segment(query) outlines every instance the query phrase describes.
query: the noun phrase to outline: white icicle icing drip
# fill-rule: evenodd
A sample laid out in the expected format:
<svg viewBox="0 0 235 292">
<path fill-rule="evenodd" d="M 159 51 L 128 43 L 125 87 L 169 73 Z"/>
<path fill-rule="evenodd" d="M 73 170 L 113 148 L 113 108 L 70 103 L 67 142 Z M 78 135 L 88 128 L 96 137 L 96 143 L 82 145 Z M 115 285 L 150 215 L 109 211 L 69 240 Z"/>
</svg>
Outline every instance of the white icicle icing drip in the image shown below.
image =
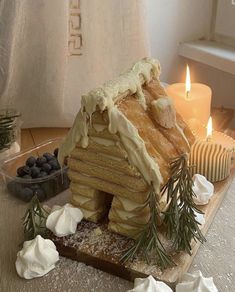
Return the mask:
<svg viewBox="0 0 235 292">
<path fill-rule="evenodd" d="M 213 278 L 211 277 L 207 278 L 202 275 L 201 271 L 197 271 L 192 274 L 186 273 L 182 278 L 182 283 L 177 284 L 176 288 L 176 292 L 218 292 L 218 291 L 213 281 Z"/>
<path fill-rule="evenodd" d="M 77 224 L 81 221 L 83 217 L 83 213 L 80 209 L 75 207 L 70 204 L 65 205 L 61 207 L 61 206 L 54 205 L 46 221 L 46 227 L 53 232 L 56 236 L 60 237 L 75 233 L 77 228 Z"/>
<path fill-rule="evenodd" d="M 150 275 L 149 277 L 145 278 L 136 278 L 134 282 L 134 289 L 126 291 L 129 292 L 173 292 L 171 288 L 163 282 L 159 281 L 157 281 Z"/>
<path fill-rule="evenodd" d="M 85 148 L 88 146 L 88 125 L 93 113 L 98 107 L 101 111 L 108 110 L 109 120 L 109 130 L 112 134 L 118 132 L 130 159 L 131 163 L 136 166 L 143 175 L 149 184 L 152 182 L 157 193 L 159 192 L 160 185 L 162 182 L 162 177 L 158 165 L 148 153 L 145 146 L 145 143 L 139 135 L 137 129 L 132 124 L 118 109 L 114 104 L 115 97 L 129 90 L 132 93 L 136 93 L 142 105 L 145 107 L 145 100 L 142 88 L 141 77 L 147 82 L 151 81 L 151 76 L 156 79 L 157 79 L 160 73 L 160 64 L 153 59 L 149 58 L 145 58 L 138 62 L 128 71 L 115 80 L 105 83 L 103 87 L 92 91 L 86 95 L 82 97 L 81 104 L 81 108 L 65 141 L 60 147 L 59 158 L 60 163 L 64 161 L 64 157 L 68 156 L 78 142 Z"/>
<path fill-rule="evenodd" d="M 90 92 L 86 95 L 82 96 L 81 104 L 81 108 L 65 141 L 60 147 L 59 154 L 59 161 L 62 165 L 65 157 L 69 155 L 79 141 L 84 149 L 88 146 L 88 126 L 92 118 L 92 114 L 97 110 L 103 111 L 107 109 L 109 118 L 109 131 L 112 133 L 119 133 L 120 137 L 125 149 L 128 153 L 128 157 L 130 161 L 142 174 L 149 184 L 153 183 L 154 188 L 157 194 L 158 193 L 163 180 L 157 163 L 147 152 L 144 141 L 139 135 L 137 130 L 129 120 L 118 109 L 114 103 L 117 96 L 128 91 L 132 94 L 136 93 L 137 97 L 144 108 L 146 108 L 146 103 L 142 87 L 143 81 L 148 82 L 152 79 L 158 79 L 160 72 L 160 65 L 156 60 L 149 58 L 145 58 L 136 63 L 131 69 L 120 76 L 116 79 L 108 82 L 101 87 Z"/>
<path fill-rule="evenodd" d="M 32 240 L 24 242 L 23 249 L 17 253 L 17 259 L 15 264 L 18 275 L 23 278 L 27 279 L 31 279 L 36 277 L 40 277 L 46 274 L 50 271 L 55 267 L 55 263 L 59 260 L 59 255 L 54 244 L 51 240 L 42 238 L 39 234 L 37 237 Z"/>
<path fill-rule="evenodd" d="M 196 196 L 197 197 L 193 197 L 195 204 L 200 205 L 204 205 L 208 204 L 209 201 L 212 196 L 213 196 L 214 192 L 214 185 L 207 180 L 204 176 L 199 174 L 195 174 L 193 177 L 193 190 Z"/>
<path fill-rule="evenodd" d="M 117 107 L 113 107 L 109 112 L 109 118 L 110 122 L 109 127 L 109 132 L 114 133 L 119 132 L 121 140 L 128 154 L 128 157 L 131 163 L 137 167 L 144 177 L 149 184 L 153 183 L 154 188 L 159 194 L 160 186 L 163 182 L 163 181 L 158 165 L 154 160 L 148 153 L 146 149 L 145 144 L 141 137 L 139 136 L 138 131 L 128 120 L 123 113 L 118 110 Z"/>
</svg>

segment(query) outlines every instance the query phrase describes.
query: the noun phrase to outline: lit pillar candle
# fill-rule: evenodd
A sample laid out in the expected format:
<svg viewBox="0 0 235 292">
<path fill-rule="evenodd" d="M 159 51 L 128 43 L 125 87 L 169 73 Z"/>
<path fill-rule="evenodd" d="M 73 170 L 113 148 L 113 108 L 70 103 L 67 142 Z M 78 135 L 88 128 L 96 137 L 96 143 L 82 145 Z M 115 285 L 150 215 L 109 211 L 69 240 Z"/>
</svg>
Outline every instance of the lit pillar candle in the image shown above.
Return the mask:
<svg viewBox="0 0 235 292">
<path fill-rule="evenodd" d="M 191 84 L 189 67 L 187 66 L 186 76 L 186 80 L 185 84 L 183 83 L 177 83 L 170 85 L 166 88 L 167 94 L 173 99 L 177 112 L 182 116 L 184 120 L 190 124 L 194 121 L 197 120 L 205 126 L 210 116 L 211 98 L 212 93 L 210 88 L 206 85 L 199 83 L 193 83 Z"/>
<path fill-rule="evenodd" d="M 197 173 L 203 175 L 211 182 L 215 182 L 223 180 L 229 176 L 231 167 L 232 159 L 232 155 L 235 149 L 235 140 L 228 136 L 223 133 L 216 131 L 212 131 L 212 119 L 210 118 L 208 123 L 207 130 L 207 136 L 202 129 L 197 129 L 197 133 L 195 131 L 196 141 L 191 148 L 190 159 L 190 164 L 193 168 L 192 167 L 193 174 Z"/>
</svg>

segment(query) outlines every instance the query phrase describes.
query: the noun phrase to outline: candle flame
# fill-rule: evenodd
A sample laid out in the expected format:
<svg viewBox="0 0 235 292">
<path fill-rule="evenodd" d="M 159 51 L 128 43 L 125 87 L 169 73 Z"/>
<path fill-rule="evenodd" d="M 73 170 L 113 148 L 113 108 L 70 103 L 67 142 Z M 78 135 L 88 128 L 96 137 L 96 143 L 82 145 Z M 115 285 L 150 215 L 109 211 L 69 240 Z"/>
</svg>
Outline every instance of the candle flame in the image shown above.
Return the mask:
<svg viewBox="0 0 235 292">
<path fill-rule="evenodd" d="M 212 129 L 213 131 L 212 124 L 212 118 L 210 117 L 208 121 L 207 128 L 207 140 L 209 137 L 209 140 L 212 136 Z"/>
<path fill-rule="evenodd" d="M 185 90 L 187 95 L 188 95 L 191 89 L 191 85 L 190 70 L 188 64 L 187 66 L 186 71 L 186 75 Z"/>
</svg>

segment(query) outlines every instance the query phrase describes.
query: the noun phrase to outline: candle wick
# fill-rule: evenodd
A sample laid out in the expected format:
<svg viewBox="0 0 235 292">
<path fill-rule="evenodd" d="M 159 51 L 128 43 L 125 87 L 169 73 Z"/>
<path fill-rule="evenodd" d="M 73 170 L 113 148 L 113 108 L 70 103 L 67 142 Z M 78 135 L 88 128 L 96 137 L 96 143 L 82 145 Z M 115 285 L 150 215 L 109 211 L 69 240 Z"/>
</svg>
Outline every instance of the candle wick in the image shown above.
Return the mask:
<svg viewBox="0 0 235 292">
<path fill-rule="evenodd" d="M 212 138 L 210 134 L 209 137 L 208 135 L 206 141 L 209 142 L 211 142 Z"/>
<path fill-rule="evenodd" d="M 189 97 L 190 91 L 186 91 L 186 98 L 189 99 Z"/>
</svg>

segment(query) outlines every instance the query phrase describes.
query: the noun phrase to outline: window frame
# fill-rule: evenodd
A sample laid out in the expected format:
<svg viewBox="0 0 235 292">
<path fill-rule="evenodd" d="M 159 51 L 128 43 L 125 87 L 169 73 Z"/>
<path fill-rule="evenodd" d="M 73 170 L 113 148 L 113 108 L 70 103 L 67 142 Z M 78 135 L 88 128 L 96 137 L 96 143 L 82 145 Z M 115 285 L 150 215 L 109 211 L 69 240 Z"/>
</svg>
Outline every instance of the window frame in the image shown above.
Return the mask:
<svg viewBox="0 0 235 292">
<path fill-rule="evenodd" d="M 216 20 L 218 9 L 218 0 L 212 0 L 212 12 L 211 23 L 210 27 L 209 40 L 214 41 L 228 45 L 230 45 L 235 46 L 235 37 L 231 37 L 221 34 L 217 33 L 215 29 L 216 29 Z M 233 1 L 235 6 L 235 0 L 231 0 L 231 5 L 233 5 Z"/>
</svg>

